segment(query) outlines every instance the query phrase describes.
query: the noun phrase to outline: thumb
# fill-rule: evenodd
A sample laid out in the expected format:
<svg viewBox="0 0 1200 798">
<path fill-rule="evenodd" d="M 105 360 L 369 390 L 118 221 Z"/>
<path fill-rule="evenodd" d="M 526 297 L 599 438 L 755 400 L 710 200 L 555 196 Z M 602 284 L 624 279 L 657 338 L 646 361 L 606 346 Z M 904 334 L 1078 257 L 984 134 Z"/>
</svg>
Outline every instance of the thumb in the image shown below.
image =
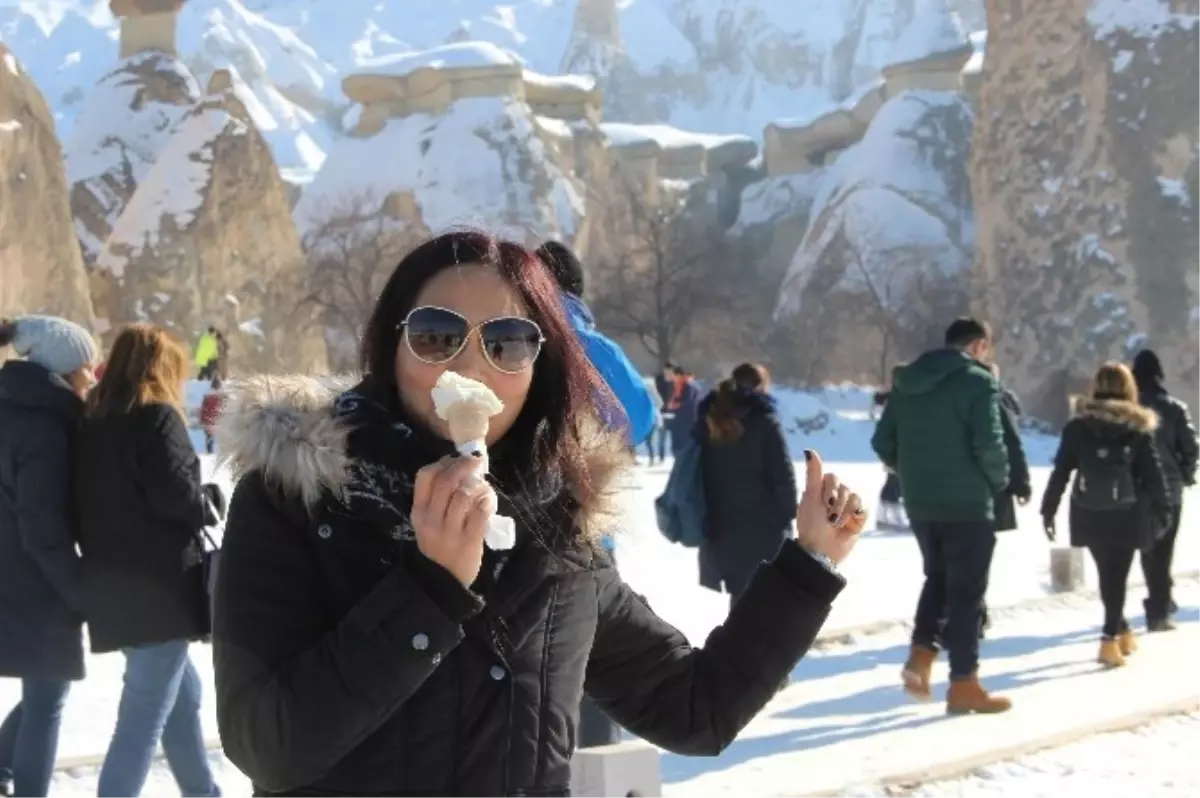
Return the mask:
<svg viewBox="0 0 1200 798">
<path fill-rule="evenodd" d="M 820 493 L 823 477 L 823 462 L 819 454 L 814 450 L 805 449 L 804 453 L 806 461 L 806 480 L 802 502 L 815 501 L 820 501 Z"/>
</svg>

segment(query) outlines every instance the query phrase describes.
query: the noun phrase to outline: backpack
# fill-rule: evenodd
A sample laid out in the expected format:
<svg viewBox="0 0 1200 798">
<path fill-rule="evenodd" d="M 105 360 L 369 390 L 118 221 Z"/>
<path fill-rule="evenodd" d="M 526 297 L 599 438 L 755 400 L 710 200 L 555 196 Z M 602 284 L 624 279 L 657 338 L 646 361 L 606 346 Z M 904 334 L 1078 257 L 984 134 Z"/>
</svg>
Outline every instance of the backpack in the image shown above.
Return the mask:
<svg viewBox="0 0 1200 798">
<path fill-rule="evenodd" d="M 689 435 L 676 455 L 665 491 L 655 500 L 656 518 L 660 532 L 670 541 L 692 549 L 698 547 L 705 536 L 706 502 L 704 493 L 700 443 Z"/>
<path fill-rule="evenodd" d="M 1073 500 L 1079 507 L 1094 511 L 1118 511 L 1127 510 L 1135 505 L 1138 499 L 1133 470 L 1134 455 L 1130 443 L 1117 441 L 1093 441 L 1079 452 L 1078 471 L 1074 485 Z"/>
</svg>

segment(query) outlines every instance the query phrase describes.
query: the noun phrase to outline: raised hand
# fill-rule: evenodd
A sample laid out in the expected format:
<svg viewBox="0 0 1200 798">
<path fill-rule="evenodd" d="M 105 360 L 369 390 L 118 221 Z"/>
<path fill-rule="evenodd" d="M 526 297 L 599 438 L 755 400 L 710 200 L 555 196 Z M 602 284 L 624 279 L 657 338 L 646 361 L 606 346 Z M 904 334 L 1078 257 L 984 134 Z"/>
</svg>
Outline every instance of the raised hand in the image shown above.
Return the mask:
<svg viewBox="0 0 1200 798">
<path fill-rule="evenodd" d="M 466 588 L 475 581 L 482 564 L 485 537 L 489 523 L 497 509 L 497 497 L 493 488 L 477 474 L 480 462 L 468 455 L 444 458 L 418 471 L 415 482 L 411 518 L 418 546 L 425 557 L 449 571 Z"/>
<path fill-rule="evenodd" d="M 836 475 L 824 473 L 822 460 L 815 451 L 806 450 L 806 486 L 796 513 L 798 543 L 809 551 L 827 557 L 835 564 L 840 563 L 852 550 L 867 522 L 867 515 L 860 497 L 840 482 Z"/>
</svg>

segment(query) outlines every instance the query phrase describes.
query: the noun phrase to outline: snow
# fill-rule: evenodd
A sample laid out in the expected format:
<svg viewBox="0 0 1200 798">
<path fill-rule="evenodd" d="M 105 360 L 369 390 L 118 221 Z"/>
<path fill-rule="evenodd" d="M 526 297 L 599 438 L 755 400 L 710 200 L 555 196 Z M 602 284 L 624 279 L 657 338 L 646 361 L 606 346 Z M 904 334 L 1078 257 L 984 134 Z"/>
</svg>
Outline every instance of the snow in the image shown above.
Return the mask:
<svg viewBox="0 0 1200 798">
<path fill-rule="evenodd" d="M 794 214 L 798 216 L 806 213 L 826 175 L 825 167 L 820 167 L 807 172 L 769 177 L 752 183 L 743 191 L 736 225 L 733 232 L 738 232 L 757 225 L 772 224 L 785 215 Z"/>
<path fill-rule="evenodd" d="M 969 43 L 956 13 L 952 12 L 945 0 L 916 0 L 913 19 L 897 39 L 889 55 L 889 65 L 893 66 L 920 61 L 930 57 L 959 50 Z"/>
<path fill-rule="evenodd" d="M 838 112 L 852 112 L 858 105 L 870 92 L 880 90 L 884 85 L 884 80 L 880 78 L 873 81 L 863 84 L 844 100 L 831 106 L 816 109 L 811 113 L 802 117 L 784 118 L 773 121 L 773 125 L 779 128 L 797 130 L 809 127 L 819 120 Z"/>
<path fill-rule="evenodd" d="M 1101 39 L 1123 31 L 1142 38 L 1153 38 L 1161 35 L 1169 28 L 1191 29 L 1200 25 L 1200 15 L 1172 12 L 1170 0 L 1092 0 L 1086 19 Z"/>
<path fill-rule="evenodd" d="M 1113 67 L 1113 71 L 1119 73 L 1124 71 L 1133 61 L 1135 54 L 1132 50 L 1120 50 L 1114 54 L 1112 61 Z"/>
<path fill-rule="evenodd" d="M 964 66 L 962 70 L 962 74 L 972 75 L 981 73 L 983 69 L 984 61 L 986 53 L 987 35 L 987 31 L 975 31 L 968 36 L 973 49 L 973 54 Z"/>
<path fill-rule="evenodd" d="M 401 77 L 420 69 L 450 69 L 479 68 L 517 65 L 518 61 L 513 55 L 488 42 L 467 41 L 451 44 L 422 51 L 400 55 L 392 55 L 359 60 L 357 71 L 364 74 L 377 74 Z"/>
<path fill-rule="evenodd" d="M 597 85 L 595 78 L 585 75 L 547 75 L 529 70 L 524 70 L 524 79 L 526 83 L 553 89 L 571 89 L 581 92 L 593 92 Z"/>
<path fill-rule="evenodd" d="M 720 135 L 689 132 L 661 124 L 633 124 L 613 122 L 601 123 L 601 129 L 614 147 L 622 147 L 651 142 L 658 144 L 665 150 L 684 149 L 699 146 L 709 150 L 733 142 L 753 142 L 749 137 L 740 135 Z"/>
<path fill-rule="evenodd" d="M 425 223 L 435 231 L 458 225 L 480 226 L 524 239 L 532 233 L 541 237 L 553 231 L 571 231 L 584 206 L 570 180 L 548 159 L 529 106 L 514 100 L 490 97 L 460 98 L 443 115 L 416 114 L 388 121 L 383 130 L 368 138 L 344 138 L 332 149 L 323 168 L 302 195 L 293 214 L 302 235 L 319 225 L 330 211 L 354 197 L 384 198 L 393 191 L 413 190 Z M 533 191 L 544 179 L 549 188 L 548 209 L 539 205 Z"/>
<path fill-rule="evenodd" d="M 896 675 L 907 640 L 903 627 L 874 634 L 837 634 L 850 643 L 810 653 L 795 672 L 792 687 L 783 693 L 723 756 L 707 760 L 663 756 L 664 795 L 801 793 L 803 776 L 786 768 L 787 755 L 824 747 L 847 735 L 863 735 L 915 723 L 914 714 L 941 710 L 906 703 L 896 686 Z M 1004 609 L 1048 594 L 1048 545 L 1041 533 L 1035 505 L 1017 509 L 1021 528 L 999 535 L 988 597 L 996 625 L 984 645 L 990 677 L 1019 688 L 1024 674 L 1056 668 L 1062 676 L 1086 670 L 1100 616 L 1095 598 L 1056 598 L 1044 607 Z M 652 501 L 665 487 L 667 468 L 639 466 L 629 477 L 621 498 L 624 521 L 617 543 L 623 577 L 661 614 L 698 643 L 726 616 L 729 597 L 699 588 L 695 552 L 665 541 L 655 527 Z M 874 503 L 885 474 L 867 447 L 874 424 L 867 418 L 871 389 L 842 384 L 804 393 L 782 387 L 776 391 L 794 459 L 809 447 L 820 451 L 830 468 Z M 915 606 L 922 579 L 919 553 L 911 535 L 870 530 L 842 568 L 850 583 L 835 604 L 824 630 L 828 633 L 907 619 Z M 59 758 L 102 754 L 115 718 L 123 661 L 118 654 L 88 655 L 88 679 L 74 686 L 66 706 Z M 1024 435 L 1038 495 L 1044 488 L 1056 439 L 1031 432 Z M 210 649 L 197 643 L 191 651 L 205 686 L 203 718 L 206 737 L 216 740 Z M 95 768 L 81 767 L 58 773 L 52 795 L 95 795 Z M 250 795 L 245 778 L 219 756 L 213 756 L 225 795 Z M 1195 536 L 1181 535 L 1176 554 L 1177 571 L 1200 566 L 1200 544 Z M 1178 599 L 1190 624 L 1200 592 L 1193 582 L 1181 582 Z M 160 762 L 143 794 L 174 794 L 166 769 Z M 204 473 L 232 493 L 228 474 L 217 470 L 214 456 L 202 455 Z M 193 412 L 209 389 L 206 382 L 189 381 L 185 395 Z M 0 708 L 9 707 L 19 693 L 19 682 L 0 679 Z M 1193 489 L 1185 502 L 1184 529 L 1194 527 L 1200 491 Z M 797 424 L 823 415 L 828 419 L 822 429 L 805 434 Z M 1139 611 L 1140 590 L 1133 590 L 1129 600 L 1132 622 Z M 1083 647 L 1045 645 L 1048 639 L 1084 641 Z M 1088 584 L 1097 584 L 1089 565 Z"/>
<path fill-rule="evenodd" d="M 1176 201 L 1184 207 L 1189 207 L 1191 203 L 1190 195 L 1185 181 L 1175 178 L 1156 177 L 1162 196 L 1168 197 Z"/>
<path fill-rule="evenodd" d="M 144 250 L 156 248 L 165 219 L 170 219 L 176 229 L 184 229 L 195 220 L 211 180 L 212 146 L 222 134 L 243 135 L 248 132 L 247 125 L 220 108 L 208 107 L 194 112 L 181 123 L 153 167 L 141 182 L 114 228 L 97 261 L 98 266 L 107 269 L 120 279 L 130 258 L 137 258 Z"/>
</svg>

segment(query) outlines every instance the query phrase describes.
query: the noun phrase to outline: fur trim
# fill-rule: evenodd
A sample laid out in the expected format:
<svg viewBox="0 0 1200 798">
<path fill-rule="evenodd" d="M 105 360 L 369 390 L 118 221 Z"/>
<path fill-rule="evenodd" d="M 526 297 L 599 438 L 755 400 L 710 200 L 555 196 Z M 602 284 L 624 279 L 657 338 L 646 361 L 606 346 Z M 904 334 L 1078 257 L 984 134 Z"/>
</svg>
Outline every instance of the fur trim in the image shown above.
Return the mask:
<svg viewBox="0 0 1200 798">
<path fill-rule="evenodd" d="M 1158 415 L 1152 410 L 1133 402 L 1122 400 L 1105 400 L 1088 397 L 1074 397 L 1074 414 L 1077 418 L 1098 420 L 1125 427 L 1143 433 L 1152 432 L 1157 428 L 1159 421 Z"/>
<path fill-rule="evenodd" d="M 221 462 L 229 466 L 235 479 L 257 470 L 268 484 L 302 500 L 307 507 L 313 507 L 325 492 L 344 488 L 350 480 L 350 459 L 347 453 L 348 427 L 333 416 L 332 408 L 337 397 L 357 382 L 351 378 L 317 378 L 299 375 L 283 376 L 256 376 L 240 381 L 227 392 L 229 397 L 215 431 Z M 589 510 L 581 525 L 585 537 L 596 538 L 610 532 L 617 524 L 620 479 L 633 461 L 620 436 L 602 429 L 598 423 L 588 423 L 581 436 L 586 446 L 585 463 L 590 479 L 588 494 L 576 497 Z"/>
<path fill-rule="evenodd" d="M 236 479 L 249 472 L 260 471 L 268 485 L 280 488 L 285 494 L 299 497 L 309 507 L 316 504 L 324 491 L 341 489 L 347 482 L 349 461 L 346 451 L 347 428 L 333 417 L 332 408 L 336 397 L 355 384 L 351 378 L 316 378 L 299 375 L 256 376 L 241 380 L 228 391 L 228 400 L 215 431 L 221 462 L 228 465 Z"/>
</svg>

